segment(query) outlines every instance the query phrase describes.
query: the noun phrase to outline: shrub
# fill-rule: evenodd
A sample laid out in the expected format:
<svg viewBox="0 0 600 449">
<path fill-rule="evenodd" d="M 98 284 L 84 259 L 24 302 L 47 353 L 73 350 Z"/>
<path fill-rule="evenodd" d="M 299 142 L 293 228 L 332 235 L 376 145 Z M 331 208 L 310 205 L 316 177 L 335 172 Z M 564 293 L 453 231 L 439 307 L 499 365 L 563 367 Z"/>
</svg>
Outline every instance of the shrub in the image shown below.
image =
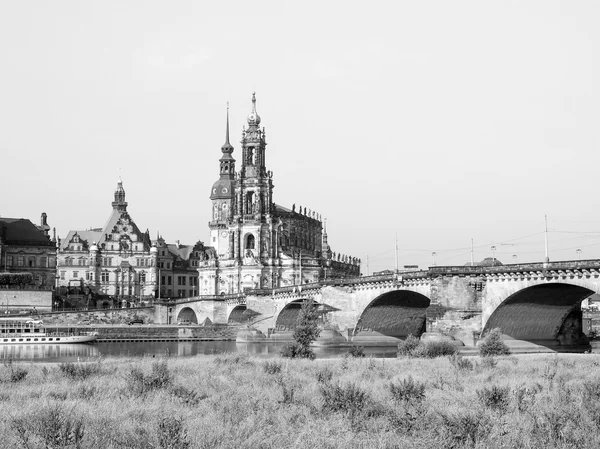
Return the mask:
<svg viewBox="0 0 600 449">
<path fill-rule="evenodd" d="M 498 361 L 492 356 L 486 356 L 488 357 L 483 357 L 479 366 L 480 366 L 484 369 L 492 369 L 496 367 L 498 363 Z"/>
<path fill-rule="evenodd" d="M 312 350 L 308 347 L 303 346 L 296 342 L 291 342 L 293 343 L 288 343 L 283 346 L 280 353 L 281 353 L 282 357 L 289 358 L 307 358 L 311 360 L 315 360 L 316 356 Z"/>
<path fill-rule="evenodd" d="M 494 385 L 489 388 L 485 387 L 480 390 L 476 390 L 479 401 L 481 402 L 483 406 L 487 407 L 499 412 L 504 413 L 507 411 L 510 401 L 510 387 L 501 387 Z"/>
<path fill-rule="evenodd" d="M 351 383 L 344 386 L 337 384 L 326 383 L 320 386 L 320 390 L 323 400 L 323 410 L 329 412 L 339 412 L 348 413 L 353 416 L 364 408 L 369 399 L 367 392 L 355 384 Z"/>
<path fill-rule="evenodd" d="M 241 364 L 250 364 L 251 362 L 249 354 L 244 352 L 227 352 L 219 354 L 214 357 L 214 363 L 218 365 Z"/>
<path fill-rule="evenodd" d="M 352 345 L 348 352 L 349 355 L 356 358 L 361 358 L 365 357 L 364 351 L 364 347 L 355 345 Z"/>
<path fill-rule="evenodd" d="M 78 363 L 67 362 L 59 364 L 59 370 L 67 377 L 73 380 L 83 380 L 93 375 L 101 372 L 100 362 L 94 363 Z"/>
<path fill-rule="evenodd" d="M 413 351 L 419 346 L 420 340 L 416 337 L 411 334 L 406 337 L 406 339 L 398 343 L 398 352 L 397 354 L 399 357 L 404 356 L 411 356 Z"/>
<path fill-rule="evenodd" d="M 279 374 L 282 370 L 282 365 L 280 362 L 274 361 L 268 361 L 264 363 L 263 368 L 265 373 L 270 374 Z"/>
<path fill-rule="evenodd" d="M 473 370 L 474 366 L 472 361 L 457 354 L 452 354 L 449 358 L 450 363 L 459 371 L 469 371 Z"/>
<path fill-rule="evenodd" d="M 58 449 L 70 447 L 81 448 L 84 432 L 84 425 L 83 418 L 79 416 L 74 417 L 73 410 L 67 412 L 63 405 L 52 405 L 44 408 L 33 417 L 29 415 L 24 417 L 12 418 L 10 425 L 16 432 L 23 447 L 31 447 L 31 440 L 41 440 L 45 449 Z"/>
<path fill-rule="evenodd" d="M 28 373 L 29 372 L 25 369 L 20 367 L 16 367 L 18 368 L 11 369 L 10 380 L 12 383 L 16 383 L 22 381 L 27 377 Z"/>
<path fill-rule="evenodd" d="M 33 282 L 33 275 L 30 273 L 0 273 L 0 285 L 11 285 L 32 284 Z"/>
<path fill-rule="evenodd" d="M 458 352 L 457 347 L 453 343 L 446 341 L 429 341 L 425 342 L 422 342 L 413 350 L 411 355 L 414 357 L 427 358 L 433 358 L 453 355 Z"/>
<path fill-rule="evenodd" d="M 412 402 L 410 401 L 421 402 L 425 397 L 425 384 L 423 383 L 415 382 L 411 375 L 407 378 L 398 383 L 393 382 L 389 384 L 390 391 L 395 401 L 400 402 Z"/>
<path fill-rule="evenodd" d="M 440 414 L 442 421 L 442 425 L 440 430 L 449 441 L 447 445 L 442 445 L 445 447 L 476 447 L 477 442 L 486 437 L 490 432 L 493 426 L 488 416 L 475 410 L 469 410 L 451 414 Z"/>
<path fill-rule="evenodd" d="M 173 377 L 168 368 L 166 361 L 163 361 L 152 364 L 152 369 L 150 374 L 146 375 L 138 368 L 131 368 L 129 373 L 126 378 L 128 386 L 130 392 L 137 395 L 141 395 L 151 391 L 170 387 L 173 381 Z"/>
<path fill-rule="evenodd" d="M 510 350 L 506 344 L 501 340 L 501 328 L 495 328 L 490 331 L 487 334 L 479 343 L 478 347 L 479 355 L 482 357 L 496 356 L 503 355 L 510 355 Z"/>
<path fill-rule="evenodd" d="M 158 424 L 158 447 L 161 449 L 186 449 L 190 447 L 191 443 L 187 431 L 181 418 L 169 416 L 163 416 Z"/>
<path fill-rule="evenodd" d="M 182 403 L 186 405 L 195 406 L 202 400 L 206 399 L 209 396 L 205 393 L 200 394 L 193 390 L 186 387 L 182 385 L 175 385 L 170 388 L 169 391 L 174 398 L 178 399 Z"/>
<path fill-rule="evenodd" d="M 316 374 L 316 378 L 317 382 L 322 383 L 326 383 L 331 381 L 333 377 L 333 372 L 331 368 L 327 367 L 323 367 L 323 368 L 317 371 Z"/>
</svg>

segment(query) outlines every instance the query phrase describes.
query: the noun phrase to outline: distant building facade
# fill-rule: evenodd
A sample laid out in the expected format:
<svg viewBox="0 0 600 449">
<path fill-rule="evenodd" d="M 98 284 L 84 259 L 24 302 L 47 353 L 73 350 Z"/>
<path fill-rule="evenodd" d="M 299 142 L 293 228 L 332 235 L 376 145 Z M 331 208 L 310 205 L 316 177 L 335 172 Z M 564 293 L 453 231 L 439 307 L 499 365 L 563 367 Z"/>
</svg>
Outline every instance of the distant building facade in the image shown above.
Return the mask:
<svg viewBox="0 0 600 449">
<path fill-rule="evenodd" d="M 232 155 L 234 149 L 229 140 L 229 116 L 227 115 L 226 140 L 221 149 L 220 176 L 213 186 L 210 194 L 212 212 L 209 224 L 211 238 L 210 246 L 202 247 L 198 244 L 201 256 L 199 263 L 199 287 L 201 295 L 219 295 L 240 293 L 247 289 L 284 287 L 316 282 L 325 278 L 360 275 L 360 259 L 333 253 L 327 242 L 327 234 L 320 215 L 304 207 L 288 209 L 275 203 L 273 199 L 273 173 L 266 168 L 266 135 L 264 127 L 260 128 L 261 119 L 256 111 L 256 99 L 253 93 L 252 110 L 247 119 L 248 127 L 243 130 L 241 144 L 242 150 L 240 171 L 236 172 L 235 161 Z"/>
<path fill-rule="evenodd" d="M 203 244 L 200 242 L 195 245 L 183 245 L 178 241 L 174 244 L 168 244 L 160 236 L 154 243 L 158 253 L 159 289 L 158 298 L 180 298 L 196 296 L 199 294 L 198 283 L 198 271 L 199 262 L 202 258 Z"/>
<path fill-rule="evenodd" d="M 19 218 L 8 218 L 0 217 L 0 272 L 8 272 L 31 273 L 33 277 L 33 283 L 30 287 L 46 290 L 52 290 L 55 285 L 56 261 L 56 242 L 50 238 L 49 233 L 50 228 L 47 224 L 47 215 L 43 213 L 41 219 L 41 224 L 37 226 L 27 219 Z"/>
<path fill-rule="evenodd" d="M 142 300 L 154 297 L 158 284 L 158 255 L 157 248 L 153 247 L 148 231 L 142 233 L 127 211 L 128 204 L 125 200 L 125 192 L 120 180 L 114 193 L 113 210 L 105 226 L 82 231 L 72 230 L 59 244 L 57 268 L 58 282 L 61 293 L 75 293 L 100 295 L 111 298 L 111 307 L 120 302 L 136 303 Z"/>
</svg>

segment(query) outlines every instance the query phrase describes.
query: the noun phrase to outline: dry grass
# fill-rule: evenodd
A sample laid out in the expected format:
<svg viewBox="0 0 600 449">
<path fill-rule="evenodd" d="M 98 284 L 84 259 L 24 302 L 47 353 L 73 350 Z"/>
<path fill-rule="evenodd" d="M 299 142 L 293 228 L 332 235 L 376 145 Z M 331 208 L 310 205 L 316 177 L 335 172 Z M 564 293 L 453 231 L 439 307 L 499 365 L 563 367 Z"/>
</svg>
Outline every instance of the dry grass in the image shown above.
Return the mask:
<svg viewBox="0 0 600 449">
<path fill-rule="evenodd" d="M 16 363 L 0 367 L 0 432 L 3 436 L 3 447 L 26 448 L 159 448 L 181 449 L 204 448 L 462 448 L 600 448 L 600 355 L 560 355 L 529 355 L 496 358 L 493 364 L 473 356 L 472 368 L 448 359 L 392 359 L 350 358 L 311 361 L 275 359 L 268 367 L 264 361 L 243 356 L 151 359 L 107 359 L 89 368 L 43 364 Z M 16 379 L 14 372 L 28 372 Z"/>
</svg>

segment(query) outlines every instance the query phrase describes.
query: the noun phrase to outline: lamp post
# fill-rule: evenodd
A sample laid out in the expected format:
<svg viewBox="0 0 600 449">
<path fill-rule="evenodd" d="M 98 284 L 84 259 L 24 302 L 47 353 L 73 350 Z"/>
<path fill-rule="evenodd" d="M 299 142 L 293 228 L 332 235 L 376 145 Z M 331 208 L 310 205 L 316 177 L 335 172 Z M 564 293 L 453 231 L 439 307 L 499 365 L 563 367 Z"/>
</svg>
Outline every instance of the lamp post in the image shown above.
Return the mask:
<svg viewBox="0 0 600 449">
<path fill-rule="evenodd" d="M 495 266 L 495 256 L 496 246 L 491 246 L 492 256 L 493 261 L 492 262 L 492 266 Z"/>
<path fill-rule="evenodd" d="M 436 257 L 437 253 L 436 252 L 432 252 L 432 258 L 433 266 L 436 266 Z"/>
<path fill-rule="evenodd" d="M 517 258 L 518 256 L 515 254 L 514 255 L 513 253 L 512 258 L 514 262 L 515 264 L 517 260 Z"/>
<path fill-rule="evenodd" d="M 582 251 L 579 247 L 577 250 L 576 248 L 576 252 L 579 260 L 581 260 L 581 257 Z"/>
</svg>

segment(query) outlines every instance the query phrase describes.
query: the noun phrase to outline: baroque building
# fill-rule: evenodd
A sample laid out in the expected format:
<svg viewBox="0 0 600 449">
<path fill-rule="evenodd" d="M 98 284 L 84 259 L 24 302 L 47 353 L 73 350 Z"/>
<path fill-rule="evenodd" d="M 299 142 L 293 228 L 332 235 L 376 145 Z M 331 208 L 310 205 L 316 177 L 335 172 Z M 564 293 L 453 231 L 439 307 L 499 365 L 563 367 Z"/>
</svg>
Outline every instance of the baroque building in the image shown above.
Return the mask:
<svg viewBox="0 0 600 449">
<path fill-rule="evenodd" d="M 248 289 L 268 289 L 317 282 L 321 279 L 360 275 L 360 259 L 332 253 L 327 241 L 327 235 L 320 214 L 302 207 L 289 209 L 275 203 L 273 197 L 273 174 L 266 166 L 267 147 L 265 127 L 260 127 L 261 119 L 256 110 L 256 98 L 253 93 L 251 113 L 247 116 L 247 126 L 243 129 L 241 143 L 241 167 L 237 172 L 233 155 L 234 149 L 229 140 L 229 110 L 227 114 L 225 143 L 221 148 L 222 155 L 219 161 L 219 178 L 212 187 L 211 196 L 212 219 L 209 223 L 211 246 L 197 248 L 202 250 L 198 268 L 200 295 L 236 294 Z"/>
<path fill-rule="evenodd" d="M 159 273 L 157 297 L 166 299 L 173 298 L 181 298 L 190 297 L 198 295 L 198 268 L 201 257 L 201 253 L 204 248 L 201 241 L 194 245 L 186 245 L 182 244 L 178 241 L 174 244 L 168 244 L 160 235 L 154 243 L 158 253 L 158 271 Z"/>
<path fill-rule="evenodd" d="M 125 199 L 125 191 L 120 180 L 114 193 L 113 210 L 104 227 L 80 231 L 75 230 L 69 231 L 67 237 L 59 243 L 57 269 L 59 290 L 61 294 L 80 294 L 101 299 L 103 307 L 138 303 L 142 300 L 154 297 L 158 283 L 158 250 L 152 244 L 148 231 L 142 233 L 127 211 L 128 204 Z"/>
<path fill-rule="evenodd" d="M 56 239 L 50 239 L 46 213 L 42 213 L 40 225 L 36 226 L 29 219 L 0 217 L 0 272 L 7 272 L 30 273 L 33 277 L 33 285 L 28 287 L 45 290 L 53 290 L 55 286 L 56 262 Z"/>
</svg>

